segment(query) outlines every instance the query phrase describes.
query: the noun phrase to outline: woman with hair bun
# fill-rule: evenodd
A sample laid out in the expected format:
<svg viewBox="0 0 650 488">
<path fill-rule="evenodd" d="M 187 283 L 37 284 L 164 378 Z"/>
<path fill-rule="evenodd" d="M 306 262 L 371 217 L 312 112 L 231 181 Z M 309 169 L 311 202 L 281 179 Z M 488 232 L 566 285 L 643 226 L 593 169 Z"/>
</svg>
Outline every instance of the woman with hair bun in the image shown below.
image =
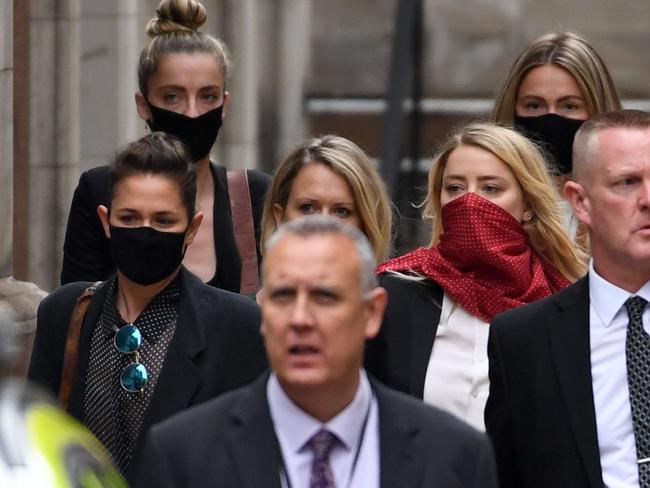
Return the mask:
<svg viewBox="0 0 650 488">
<path fill-rule="evenodd" d="M 259 258 L 259 226 L 265 192 L 269 179 L 267 175 L 255 170 L 227 173 L 226 168 L 210 161 L 210 150 L 215 141 L 227 111 L 229 99 L 226 83 L 230 68 L 228 49 L 222 41 L 197 30 L 207 19 L 205 7 L 196 0 L 162 0 L 146 30 L 152 41 L 141 51 L 138 67 L 139 90 L 135 96 L 138 115 L 145 120 L 152 131 L 162 131 L 178 137 L 187 147 L 196 166 L 197 180 L 196 205 L 204 214 L 203 224 L 198 231 L 192 247 L 188 250 L 182 263 L 205 283 L 231 291 L 251 293 L 255 291 Z M 66 232 L 61 282 L 104 280 L 114 272 L 115 264 L 109 254 L 108 241 L 104 235 L 97 214 L 97 207 L 108 204 L 108 166 L 101 166 L 83 173 L 73 198 Z M 241 213 L 232 212 L 231 202 L 247 210 Z"/>
</svg>

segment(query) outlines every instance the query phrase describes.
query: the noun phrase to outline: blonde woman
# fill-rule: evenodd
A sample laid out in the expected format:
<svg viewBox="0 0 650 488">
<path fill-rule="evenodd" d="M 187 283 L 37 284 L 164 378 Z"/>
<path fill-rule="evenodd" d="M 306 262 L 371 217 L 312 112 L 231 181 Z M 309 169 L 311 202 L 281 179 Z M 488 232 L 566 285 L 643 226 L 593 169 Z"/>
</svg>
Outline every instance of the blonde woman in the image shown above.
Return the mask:
<svg viewBox="0 0 650 488">
<path fill-rule="evenodd" d="M 309 139 L 293 150 L 277 169 L 272 179 L 266 198 L 262 222 L 261 240 L 262 246 L 282 222 L 291 220 L 299 216 L 319 213 L 331 215 L 359 228 L 369 240 L 379 263 L 389 256 L 391 242 L 392 210 L 385 184 L 365 153 L 350 140 L 333 134 Z"/>
<path fill-rule="evenodd" d="M 550 33 L 532 41 L 514 62 L 496 99 L 492 117 L 492 121 L 513 127 L 528 137 L 543 149 L 547 158 L 549 169 L 559 190 L 562 194 L 564 183 L 570 178 L 572 169 L 572 147 L 575 134 L 583 122 L 596 114 L 621 109 L 621 103 L 612 79 L 603 60 L 591 45 L 579 35 L 571 32 L 559 33 Z M 578 233 L 578 223 L 568 202 L 562 201 L 561 205 L 564 224 L 572 237 Z M 579 240 L 587 247 L 586 234 L 580 231 L 583 235 Z"/>
<path fill-rule="evenodd" d="M 389 261 L 378 267 L 381 284 L 389 291 L 389 302 L 379 336 L 368 344 L 366 366 L 382 382 L 449 411 L 477 428 L 484 430 L 483 413 L 489 390 L 487 352 L 489 323 L 496 314 L 547 296 L 567 286 L 586 272 L 586 257 L 576 248 L 562 227 L 558 203 L 559 196 L 546 170 L 542 156 L 531 142 L 513 130 L 489 124 L 472 124 L 455 133 L 439 154 L 429 175 L 428 190 L 423 213 L 425 218 L 433 219 L 433 230 L 430 247 L 421 248 Z"/>
</svg>

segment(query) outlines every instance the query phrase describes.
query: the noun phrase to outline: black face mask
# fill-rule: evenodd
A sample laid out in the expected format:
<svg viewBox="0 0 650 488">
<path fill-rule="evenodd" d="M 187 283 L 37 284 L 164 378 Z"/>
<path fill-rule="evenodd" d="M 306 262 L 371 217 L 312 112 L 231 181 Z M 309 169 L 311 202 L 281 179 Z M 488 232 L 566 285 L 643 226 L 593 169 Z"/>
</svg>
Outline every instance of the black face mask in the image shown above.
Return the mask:
<svg viewBox="0 0 650 488">
<path fill-rule="evenodd" d="M 553 157 L 555 165 L 554 172 L 561 175 L 572 172 L 572 153 L 573 141 L 576 133 L 584 121 L 567 118 L 553 113 L 549 113 L 541 116 L 533 117 L 525 117 L 515 116 L 514 124 L 516 130 L 539 145 L 544 149 Z"/>
<path fill-rule="evenodd" d="M 147 123 L 152 131 L 161 131 L 175 136 L 187 146 L 195 163 L 207 156 L 215 141 L 222 124 L 223 105 L 194 118 L 149 104 L 152 117 Z"/>
<path fill-rule="evenodd" d="M 129 280 L 141 285 L 149 285 L 159 282 L 173 273 L 182 262 L 184 255 L 184 244 L 186 232 L 162 232 L 149 227 L 120 227 L 110 226 L 110 235 L 109 244 L 111 256 L 119 271 L 123 273 Z"/>
</svg>

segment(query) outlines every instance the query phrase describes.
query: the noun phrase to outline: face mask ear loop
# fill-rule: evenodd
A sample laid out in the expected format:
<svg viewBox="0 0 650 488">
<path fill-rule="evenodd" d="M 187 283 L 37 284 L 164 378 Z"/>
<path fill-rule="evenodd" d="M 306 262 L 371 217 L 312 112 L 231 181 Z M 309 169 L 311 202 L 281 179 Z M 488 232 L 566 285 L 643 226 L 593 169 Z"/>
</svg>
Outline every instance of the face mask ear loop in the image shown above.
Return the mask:
<svg viewBox="0 0 650 488">
<path fill-rule="evenodd" d="M 182 255 L 182 260 L 184 259 L 186 252 L 190 244 L 186 242 L 187 236 L 190 229 L 191 223 L 192 222 L 191 220 L 184 232 L 185 238 L 184 236 L 184 241 Z"/>
<path fill-rule="evenodd" d="M 151 109 L 152 104 L 151 103 L 148 98 L 143 92 L 142 94 L 143 98 L 147 104 L 149 108 L 149 111 L 151 115 L 150 119 L 146 120 L 145 123 L 145 129 L 149 130 L 149 134 L 153 132 L 152 126 L 153 124 L 153 113 Z"/>
</svg>

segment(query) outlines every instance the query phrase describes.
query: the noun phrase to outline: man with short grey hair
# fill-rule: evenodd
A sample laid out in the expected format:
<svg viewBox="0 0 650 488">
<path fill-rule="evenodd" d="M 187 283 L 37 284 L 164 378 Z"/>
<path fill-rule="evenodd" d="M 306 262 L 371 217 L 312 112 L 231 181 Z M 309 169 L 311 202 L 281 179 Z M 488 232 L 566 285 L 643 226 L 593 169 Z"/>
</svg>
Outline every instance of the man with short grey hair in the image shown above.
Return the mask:
<svg viewBox="0 0 650 488">
<path fill-rule="evenodd" d="M 650 114 L 632 109 L 597 115 L 584 123 L 574 139 L 574 180 L 565 184 L 565 196 L 571 203 L 578 218 L 589 230 L 592 256 L 588 275 L 570 287 L 544 300 L 497 316 L 491 326 L 488 348 L 490 363 L 490 392 L 485 415 L 487 430 L 494 442 L 501 488 L 563 487 L 570 488 L 650 488 L 650 309 L 646 306 L 650 298 Z"/>
<path fill-rule="evenodd" d="M 374 255 L 364 235 L 358 230 L 329 217 L 309 216 L 285 224 L 270 240 L 265 253 L 264 285 L 258 297 L 262 310 L 262 332 L 272 371 L 250 385 L 180 415 L 152 428 L 135 486 L 182 487 L 226 486 L 230 487 L 359 488 L 396 487 L 474 487 L 497 488 L 490 445 L 486 437 L 449 415 L 385 387 L 370 379 L 362 368 L 364 342 L 378 332 L 387 298 L 386 291 L 376 286 Z"/>
</svg>

